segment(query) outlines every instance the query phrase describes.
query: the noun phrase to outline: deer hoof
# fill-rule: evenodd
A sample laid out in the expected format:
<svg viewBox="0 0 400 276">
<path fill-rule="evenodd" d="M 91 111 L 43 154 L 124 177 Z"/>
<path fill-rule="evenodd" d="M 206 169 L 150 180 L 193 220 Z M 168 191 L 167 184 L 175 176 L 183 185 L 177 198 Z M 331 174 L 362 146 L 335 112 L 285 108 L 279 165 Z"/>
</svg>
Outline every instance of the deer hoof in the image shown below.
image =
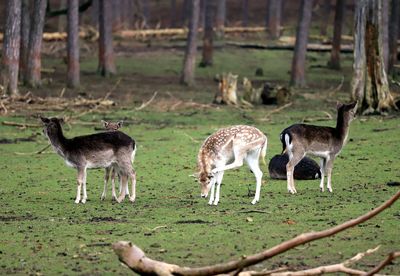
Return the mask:
<svg viewBox="0 0 400 276">
<path fill-rule="evenodd" d="M 253 205 L 255 205 L 258 201 L 259 200 L 253 199 L 254 200 L 250 203 Z"/>
<path fill-rule="evenodd" d="M 84 204 L 86 203 L 86 199 L 85 198 L 81 200 L 81 203 Z"/>
<path fill-rule="evenodd" d="M 76 203 L 74 204 L 79 204 L 80 200 L 80 199 L 77 198 L 74 202 Z"/>
<path fill-rule="evenodd" d="M 333 192 L 332 188 L 328 188 L 328 190 L 331 194 Z"/>
<path fill-rule="evenodd" d="M 129 197 L 129 201 L 133 203 L 134 201 L 135 203 L 135 197 L 131 196 L 133 197 Z"/>
<path fill-rule="evenodd" d="M 119 203 L 121 203 L 123 201 L 124 197 L 118 197 L 117 199 L 116 197 L 116 202 Z"/>
<path fill-rule="evenodd" d="M 217 201 L 215 201 L 214 200 L 213 205 L 217 206 L 219 202 Z"/>
</svg>

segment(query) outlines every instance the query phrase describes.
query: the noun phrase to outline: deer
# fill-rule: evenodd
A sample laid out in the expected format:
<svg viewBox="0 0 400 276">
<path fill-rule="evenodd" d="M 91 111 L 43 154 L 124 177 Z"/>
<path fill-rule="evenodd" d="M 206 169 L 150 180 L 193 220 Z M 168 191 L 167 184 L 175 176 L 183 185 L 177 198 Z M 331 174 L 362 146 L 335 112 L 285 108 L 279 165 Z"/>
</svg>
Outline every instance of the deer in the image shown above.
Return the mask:
<svg viewBox="0 0 400 276">
<path fill-rule="evenodd" d="M 305 157 L 295 166 L 293 174 L 294 179 L 303 180 L 310 180 L 317 179 L 321 178 L 321 174 L 320 167 L 312 158 Z M 275 155 L 270 161 L 268 166 L 269 174 L 272 179 L 287 180 L 287 175 L 286 166 L 289 160 L 289 157 L 287 153 L 279 155 Z"/>
<path fill-rule="evenodd" d="M 331 176 L 333 167 L 333 163 L 335 159 L 339 154 L 346 143 L 348 137 L 350 124 L 355 117 L 357 110 L 357 102 L 353 102 L 348 104 L 337 103 L 337 120 L 336 127 L 319 126 L 303 124 L 295 124 L 283 130 L 280 135 L 283 149 L 282 153 L 288 153 L 289 160 L 286 166 L 287 174 L 287 188 L 289 193 L 293 194 L 297 193 L 294 182 L 294 167 L 308 154 L 321 158 L 321 173 L 320 190 L 324 193 L 324 178 L 327 174 L 327 188 L 329 192 L 333 192 L 331 181 Z"/>
<path fill-rule="evenodd" d="M 259 160 L 261 155 L 264 165 L 267 148 L 267 136 L 258 129 L 254 127 L 245 125 L 236 125 L 219 130 L 207 138 L 202 145 L 199 151 L 197 164 L 198 170 L 197 176 L 201 191 L 201 197 L 206 199 L 210 191 L 209 205 L 218 205 L 220 198 L 220 190 L 223 177 L 225 171 L 231 169 L 237 168 L 242 166 L 245 160 L 256 179 L 256 189 L 255 196 L 251 203 L 256 204 L 259 200 L 263 174 L 259 166 Z"/>
<path fill-rule="evenodd" d="M 122 191 L 118 198 L 116 199 L 118 203 L 122 202 L 125 197 L 128 180 L 131 179 L 132 185 L 132 193 L 128 200 L 135 202 L 136 192 L 136 173 L 133 167 L 132 163 L 136 150 L 136 144 L 134 140 L 124 133 L 119 131 L 105 132 L 71 138 L 66 138 L 63 133 L 61 125 L 63 119 L 40 117 L 44 127 L 43 131 L 56 153 L 62 157 L 67 165 L 77 169 L 77 193 L 75 203 L 86 203 L 87 199 L 86 182 L 87 169 L 98 168 L 107 168 L 111 167 L 121 176 Z M 81 199 L 81 190 L 84 196 Z"/>
<path fill-rule="evenodd" d="M 109 167 L 105 168 L 104 185 L 103 191 L 101 196 L 101 200 L 105 200 L 106 196 L 107 186 L 110 176 L 111 176 L 112 196 L 112 200 L 116 200 L 117 198 L 115 188 L 115 181 L 116 171 L 112 167 Z M 103 120 L 101 120 L 101 124 L 102 123 L 105 130 L 110 131 L 115 131 L 119 130 L 122 126 L 124 121 L 110 122 Z M 129 197 L 129 190 L 127 185 L 126 193 Z M 120 182 L 119 191 L 120 194 L 121 192 L 122 186 Z M 132 164 L 134 160 L 134 155 L 132 158 Z"/>
</svg>

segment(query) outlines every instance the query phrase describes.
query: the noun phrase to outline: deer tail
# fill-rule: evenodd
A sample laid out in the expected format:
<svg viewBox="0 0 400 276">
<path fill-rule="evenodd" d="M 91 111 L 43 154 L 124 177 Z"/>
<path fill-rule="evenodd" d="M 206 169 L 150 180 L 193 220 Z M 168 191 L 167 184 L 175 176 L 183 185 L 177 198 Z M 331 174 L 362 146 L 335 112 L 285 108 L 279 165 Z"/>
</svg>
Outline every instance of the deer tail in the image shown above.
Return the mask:
<svg viewBox="0 0 400 276">
<path fill-rule="evenodd" d="M 280 138 L 282 145 L 282 151 L 281 155 L 286 153 L 287 148 L 287 144 L 288 145 L 290 144 L 292 139 L 290 133 L 285 131 L 284 131 L 280 134 Z"/>
<path fill-rule="evenodd" d="M 266 163 L 265 159 L 267 150 L 267 138 L 266 136 L 261 152 L 261 158 L 262 162 L 266 167 Z"/>
</svg>

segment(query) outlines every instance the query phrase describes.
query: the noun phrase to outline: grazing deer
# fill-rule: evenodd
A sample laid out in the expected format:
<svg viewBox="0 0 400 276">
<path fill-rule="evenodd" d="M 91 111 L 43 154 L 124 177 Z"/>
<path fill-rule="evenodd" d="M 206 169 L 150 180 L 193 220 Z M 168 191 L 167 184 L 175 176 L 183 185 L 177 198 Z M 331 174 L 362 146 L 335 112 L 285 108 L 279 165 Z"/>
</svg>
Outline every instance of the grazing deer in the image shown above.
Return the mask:
<svg viewBox="0 0 400 276">
<path fill-rule="evenodd" d="M 280 137 L 283 147 L 283 151 L 289 155 L 289 161 L 286 166 L 287 170 L 287 188 L 289 192 L 293 194 L 297 192 L 295 188 L 293 174 L 294 168 L 307 153 L 321 158 L 321 175 L 320 190 L 324 192 L 324 177 L 327 173 L 327 190 L 332 193 L 331 176 L 334 159 L 340 152 L 346 142 L 348 136 L 350 123 L 354 119 L 357 109 L 357 101 L 349 104 L 337 103 L 337 124 L 335 128 L 331 127 L 318 126 L 302 124 L 296 124 L 289 127 L 282 131 Z"/>
<path fill-rule="evenodd" d="M 254 204 L 259 201 L 262 177 L 262 172 L 259 167 L 259 157 L 261 156 L 264 163 L 267 147 L 267 137 L 258 129 L 250 126 L 242 125 L 239 125 L 221 129 L 207 138 L 199 150 L 198 159 L 198 179 L 200 183 L 202 197 L 206 198 L 211 189 L 209 204 L 217 205 L 220 197 L 220 188 L 223 176 L 225 170 L 236 168 L 243 165 L 244 159 L 256 177 L 256 183 L 257 183 L 255 196 L 252 202 Z"/>
<path fill-rule="evenodd" d="M 77 179 L 77 194 L 75 203 L 85 203 L 87 199 L 86 184 L 86 170 L 92 168 L 107 168 L 112 167 L 121 176 L 122 190 L 121 195 L 117 198 L 117 202 L 121 202 L 125 197 L 129 178 L 131 179 L 132 185 L 132 195 L 128 198 L 132 203 L 135 199 L 136 174 L 132 166 L 132 162 L 136 149 L 135 141 L 127 135 L 119 131 L 105 132 L 83 136 L 79 136 L 69 139 L 64 136 L 62 131 L 61 124 L 62 120 L 55 118 L 40 118 L 44 125 L 44 133 L 48 138 L 55 151 L 64 159 L 67 165 L 76 168 L 78 172 Z M 83 197 L 81 200 L 81 190 L 83 190 Z"/>
<path fill-rule="evenodd" d="M 303 180 L 308 180 L 317 179 L 321 177 L 320 167 L 312 158 L 305 157 L 294 167 L 294 179 Z M 287 153 L 280 155 L 275 155 L 270 161 L 268 166 L 270 177 L 273 179 L 281 179 L 287 180 L 287 175 L 286 166 L 289 160 L 289 157 Z"/>
<path fill-rule="evenodd" d="M 115 169 L 112 168 L 112 165 L 111 167 L 105 168 L 104 185 L 103 191 L 101 196 L 101 200 L 103 200 L 106 198 L 107 184 L 110 177 L 111 175 L 112 195 L 112 199 L 115 200 L 117 199 L 115 188 L 115 178 L 116 174 Z M 116 131 L 120 129 L 122 127 L 123 121 L 119 121 L 115 123 L 102 120 L 101 121 L 105 129 L 108 131 Z M 126 188 L 126 193 L 129 197 L 129 190 L 127 185 Z M 119 193 L 121 193 L 122 186 L 120 182 L 119 189 Z M 132 164 L 134 160 L 134 155 L 132 158 Z"/>
</svg>

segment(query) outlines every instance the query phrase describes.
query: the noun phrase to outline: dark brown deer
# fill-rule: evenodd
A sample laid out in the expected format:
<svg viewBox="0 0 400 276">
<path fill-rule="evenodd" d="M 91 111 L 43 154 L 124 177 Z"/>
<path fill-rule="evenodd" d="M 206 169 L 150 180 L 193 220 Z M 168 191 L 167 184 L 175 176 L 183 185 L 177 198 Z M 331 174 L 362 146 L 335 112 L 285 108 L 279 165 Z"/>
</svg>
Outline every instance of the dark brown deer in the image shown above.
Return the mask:
<svg viewBox="0 0 400 276">
<path fill-rule="evenodd" d="M 239 125 L 221 129 L 207 138 L 201 147 L 198 156 L 198 178 L 200 183 L 201 195 L 205 199 L 211 190 L 209 204 L 217 205 L 220 197 L 220 188 L 225 170 L 237 168 L 243 165 L 243 160 L 247 163 L 256 178 L 256 192 L 252 204 L 258 203 L 260 197 L 261 183 L 263 174 L 259 167 L 259 158 L 261 156 L 264 163 L 267 147 L 267 137 L 258 129 L 250 126 L 243 125 Z"/>
<path fill-rule="evenodd" d="M 306 154 L 310 154 L 321 158 L 321 175 L 320 190 L 324 192 L 324 176 L 327 175 L 327 190 L 332 193 L 331 176 L 334 160 L 345 144 L 348 136 L 350 123 L 354 119 L 357 108 L 357 101 L 349 104 L 337 103 L 337 124 L 335 128 L 331 127 L 318 126 L 302 124 L 296 124 L 289 127 L 282 131 L 280 137 L 283 147 L 283 153 L 287 153 L 289 157 L 287 165 L 287 188 L 289 192 L 293 194 L 297 192 L 295 188 L 293 171 L 295 166 L 301 161 Z"/>
<path fill-rule="evenodd" d="M 48 138 L 55 151 L 64 159 L 67 165 L 76 168 L 78 172 L 77 179 L 77 194 L 75 203 L 85 203 L 87 199 L 86 184 L 86 173 L 87 169 L 96 168 L 106 168 L 113 167 L 121 177 L 122 191 L 120 195 L 117 199 L 117 202 L 121 202 L 125 198 L 128 179 L 131 179 L 132 185 L 132 193 L 129 199 L 133 203 L 135 198 L 136 174 L 132 166 L 132 162 L 136 149 L 135 141 L 127 135 L 119 131 L 105 132 L 83 136 L 79 136 L 69 139 L 63 135 L 61 124 L 62 120 L 55 118 L 41 118 L 44 125 L 44 133 Z M 81 190 L 83 190 L 83 196 L 81 200 Z"/>
<path fill-rule="evenodd" d="M 309 180 L 321 178 L 321 174 L 320 167 L 312 158 L 305 157 L 294 167 L 294 179 L 303 180 Z M 279 155 L 275 155 L 270 161 L 268 167 L 270 176 L 272 179 L 276 179 L 287 180 L 287 174 L 286 167 L 289 160 L 289 157 L 287 153 Z"/>
</svg>

